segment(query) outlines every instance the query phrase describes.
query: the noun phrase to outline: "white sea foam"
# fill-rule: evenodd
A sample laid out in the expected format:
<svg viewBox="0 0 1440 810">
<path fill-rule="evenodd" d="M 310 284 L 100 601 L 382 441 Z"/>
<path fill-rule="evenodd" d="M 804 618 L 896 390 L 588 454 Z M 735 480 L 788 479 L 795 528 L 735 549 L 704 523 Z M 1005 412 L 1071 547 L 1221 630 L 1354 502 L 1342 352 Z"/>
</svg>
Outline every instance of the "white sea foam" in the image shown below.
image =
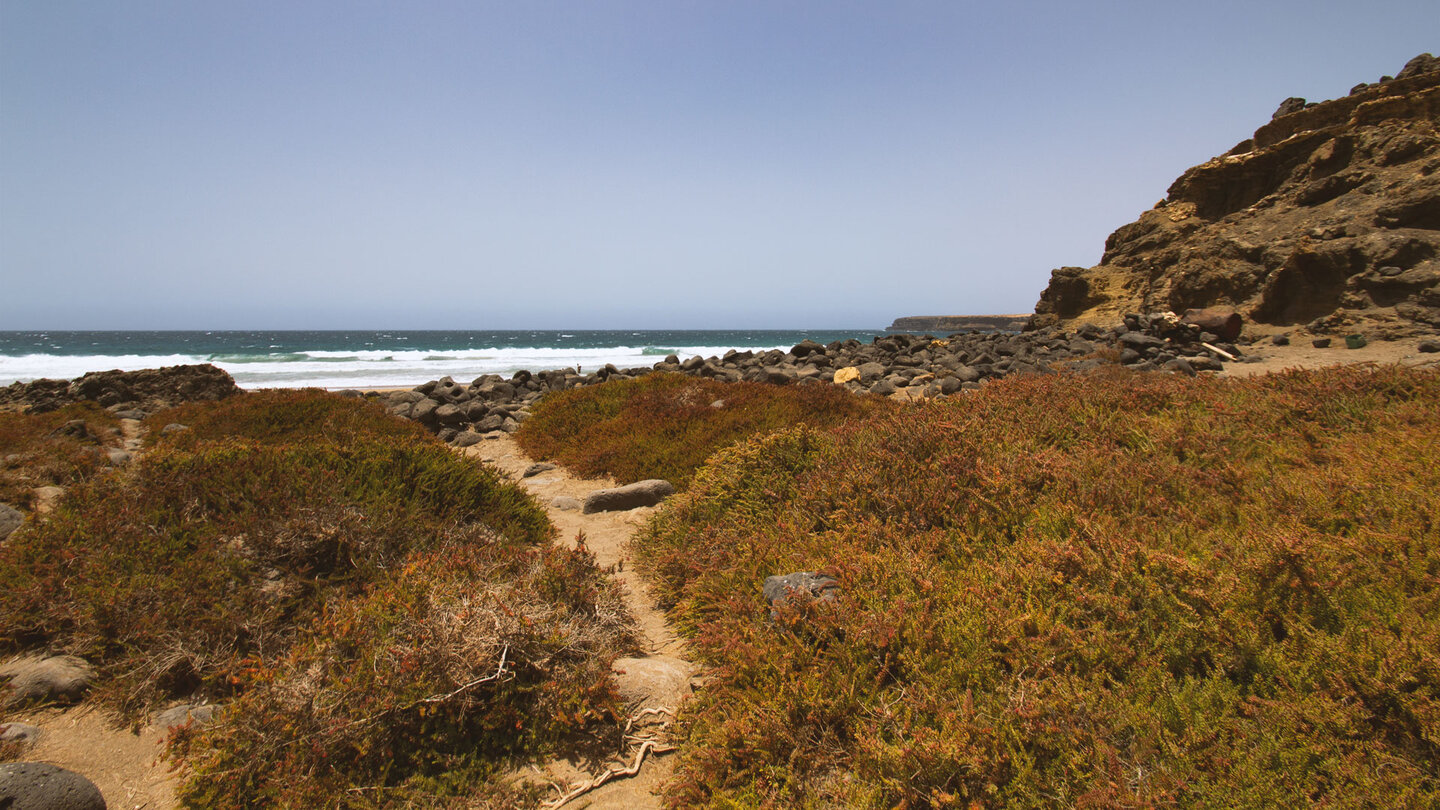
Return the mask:
<svg viewBox="0 0 1440 810">
<path fill-rule="evenodd" d="M 429 351 L 420 349 L 315 351 L 263 354 L 173 355 L 67 355 L 33 354 L 0 357 L 0 385 L 43 378 L 71 379 L 90 372 L 115 369 L 133 370 L 183 364 L 212 363 L 229 372 L 241 388 L 292 387 L 355 388 L 410 387 L 445 375 L 464 382 L 485 374 L 510 375 L 521 369 L 536 371 L 573 367 L 588 373 L 611 363 L 619 368 L 649 368 L 672 352 L 683 359 L 693 356 L 722 356 L 731 346 L 685 346 L 667 347 L 619 346 L 596 348 L 525 348 L 503 347 Z M 750 348 L 757 352 L 787 346 Z"/>
</svg>

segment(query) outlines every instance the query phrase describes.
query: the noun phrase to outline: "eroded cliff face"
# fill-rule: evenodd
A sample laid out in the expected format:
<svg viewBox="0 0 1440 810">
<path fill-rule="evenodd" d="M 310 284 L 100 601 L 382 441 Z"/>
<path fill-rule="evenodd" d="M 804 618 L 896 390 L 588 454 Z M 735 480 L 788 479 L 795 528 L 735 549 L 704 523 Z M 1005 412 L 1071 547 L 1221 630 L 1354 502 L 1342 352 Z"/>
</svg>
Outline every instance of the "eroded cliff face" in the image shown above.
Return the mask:
<svg viewBox="0 0 1440 810">
<path fill-rule="evenodd" d="M 1055 270 L 1029 324 L 1033 328 L 1083 323 L 1114 324 L 1127 312 L 1183 311 L 1192 307 L 1234 306 L 1249 322 L 1283 327 L 1304 326 L 1315 332 L 1345 330 L 1400 335 L 1440 330 L 1440 61 L 1427 53 L 1411 61 L 1397 77 L 1357 87 L 1347 97 L 1316 104 L 1289 98 L 1270 122 L 1230 152 L 1186 171 L 1170 188 L 1166 199 L 1108 237 L 1101 264 L 1090 268 L 1067 267 Z"/>
</svg>

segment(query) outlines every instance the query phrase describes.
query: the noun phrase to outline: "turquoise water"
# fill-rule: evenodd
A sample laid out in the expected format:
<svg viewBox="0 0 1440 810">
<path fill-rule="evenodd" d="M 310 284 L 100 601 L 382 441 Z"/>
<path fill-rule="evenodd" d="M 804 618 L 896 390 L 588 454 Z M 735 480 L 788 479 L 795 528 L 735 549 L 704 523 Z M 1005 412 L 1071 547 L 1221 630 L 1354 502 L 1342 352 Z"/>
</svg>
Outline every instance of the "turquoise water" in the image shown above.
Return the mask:
<svg viewBox="0 0 1440 810">
<path fill-rule="evenodd" d="M 486 373 L 509 375 L 522 368 L 534 371 L 559 368 L 595 369 L 611 363 L 621 368 L 648 367 L 671 353 L 684 357 L 721 355 L 729 349 L 750 350 L 787 349 L 805 338 L 823 343 L 854 338 L 867 343 L 884 330 L 682 330 L 336 331 L 86 331 L 0 332 L 0 385 L 46 377 L 68 379 L 90 372 L 117 368 L 126 370 L 208 362 L 226 369 L 243 388 L 315 386 L 329 388 L 411 386 L 447 375 L 465 381 Z"/>
</svg>

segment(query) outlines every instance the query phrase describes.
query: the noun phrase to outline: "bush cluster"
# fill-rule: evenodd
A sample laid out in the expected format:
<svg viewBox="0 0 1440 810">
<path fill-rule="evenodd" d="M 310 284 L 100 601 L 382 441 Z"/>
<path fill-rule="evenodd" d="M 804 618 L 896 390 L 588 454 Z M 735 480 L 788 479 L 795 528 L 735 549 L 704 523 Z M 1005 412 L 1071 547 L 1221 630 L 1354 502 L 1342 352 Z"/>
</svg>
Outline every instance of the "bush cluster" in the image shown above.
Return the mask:
<svg viewBox="0 0 1440 810">
<path fill-rule="evenodd" d="M 135 719 L 172 698 L 224 702 L 215 724 L 177 737 L 174 752 L 191 765 L 181 798 L 194 807 L 379 807 L 445 804 L 451 796 L 476 790 L 510 796 L 496 778 L 506 761 L 544 753 L 566 734 L 613 713 L 608 663 L 633 645 L 622 600 L 586 553 L 561 549 L 542 510 L 518 487 L 371 404 L 315 392 L 272 392 L 183 407 L 151 418 L 154 445 L 125 474 L 103 477 L 74 488 L 52 516 L 0 550 L 0 644 L 13 649 L 44 647 L 86 657 L 101 670 L 95 697 Z M 190 429 L 163 435 L 156 428 L 176 421 Z"/>
<path fill-rule="evenodd" d="M 633 380 L 616 381 L 549 394 L 535 405 L 532 415 L 515 435 L 517 442 L 534 458 L 553 459 L 583 476 L 609 475 L 624 483 L 653 478 L 664 479 L 684 490 L 696 471 L 712 453 L 753 435 L 802 424 L 826 428 L 891 406 L 887 400 L 868 396 L 858 397 L 835 385 L 778 386 L 751 382 L 721 382 L 673 373 L 657 373 Z"/>
<path fill-rule="evenodd" d="M 803 428 L 774 433 L 719 453 L 634 541 L 634 553 L 716 677 L 685 712 L 687 739 L 671 798 L 677 806 L 1298 806 L 1435 806 L 1440 797 L 1440 529 L 1440 374 L 1392 369 L 1294 372 L 1248 382 L 1112 373 L 1010 377 L 967 397 L 877 416 L 827 433 Z M 767 574 L 826 571 L 842 584 L 840 601 L 789 604 L 772 620 L 759 592 Z"/>
<path fill-rule="evenodd" d="M 93 403 L 82 403 L 39 414 L 28 414 L 15 411 L 0 412 L 0 501 L 25 510 L 33 508 L 33 488 L 50 485 L 69 486 L 94 476 L 108 464 L 104 448 L 119 445 L 118 419 Z M 78 434 L 62 430 L 66 425 L 77 421 L 85 423 L 85 432 Z"/>
</svg>

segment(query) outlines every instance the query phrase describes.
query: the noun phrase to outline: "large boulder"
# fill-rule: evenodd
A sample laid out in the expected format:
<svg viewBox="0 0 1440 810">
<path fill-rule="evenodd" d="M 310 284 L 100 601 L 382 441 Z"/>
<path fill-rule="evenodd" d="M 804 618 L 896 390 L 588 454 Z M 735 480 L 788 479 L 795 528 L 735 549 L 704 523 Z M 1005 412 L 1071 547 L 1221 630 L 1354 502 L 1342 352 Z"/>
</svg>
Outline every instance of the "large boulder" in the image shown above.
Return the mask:
<svg viewBox="0 0 1440 810">
<path fill-rule="evenodd" d="M 673 485 L 661 479 L 649 479 L 617 488 L 596 490 L 586 497 L 582 511 L 587 514 L 606 511 L 624 511 L 637 508 L 657 505 L 675 491 Z"/>
<path fill-rule="evenodd" d="M 98 788 L 82 775 L 50 764 L 27 762 L 0 763 L 0 808 L 7 810 L 105 810 L 106 803 Z"/>
</svg>

